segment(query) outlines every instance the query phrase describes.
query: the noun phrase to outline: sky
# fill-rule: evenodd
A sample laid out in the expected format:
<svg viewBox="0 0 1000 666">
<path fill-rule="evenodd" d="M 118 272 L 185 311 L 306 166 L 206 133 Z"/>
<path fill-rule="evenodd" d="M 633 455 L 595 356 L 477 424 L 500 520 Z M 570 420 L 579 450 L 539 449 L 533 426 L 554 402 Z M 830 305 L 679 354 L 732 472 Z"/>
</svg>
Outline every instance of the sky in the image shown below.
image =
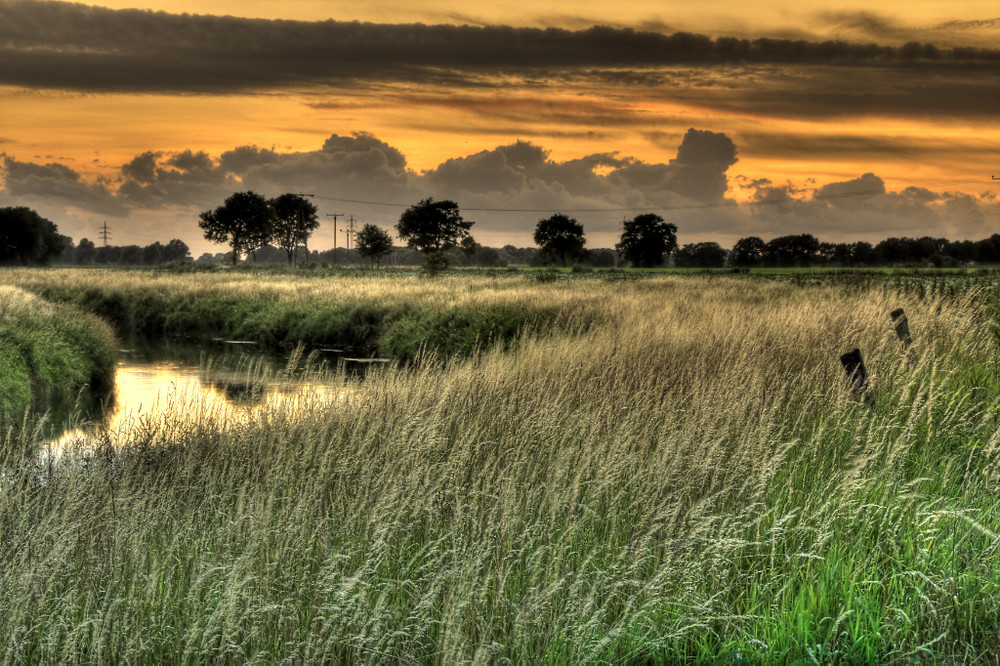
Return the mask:
<svg viewBox="0 0 1000 666">
<path fill-rule="evenodd" d="M 333 246 L 333 213 L 391 230 L 404 208 L 428 197 L 456 200 L 480 244 L 529 246 L 536 221 L 560 211 L 583 223 L 590 247 L 613 247 L 624 219 L 652 211 L 677 225 L 680 244 L 715 240 L 728 247 L 741 237 L 809 233 L 834 242 L 930 235 L 956 240 L 985 238 L 1000 231 L 1000 123 L 1000 9 L 995 0 L 844 2 L 810 0 L 758 2 L 674 0 L 457 2 L 450 0 L 349 2 L 337 0 L 106 0 L 100 3 L 0 0 L 0 206 L 30 206 L 75 239 L 98 240 L 105 222 L 115 245 L 185 240 L 195 255 L 227 249 L 205 241 L 197 224 L 199 212 L 217 207 L 234 191 L 311 194 L 323 220 L 309 247 L 322 250 Z"/>
</svg>

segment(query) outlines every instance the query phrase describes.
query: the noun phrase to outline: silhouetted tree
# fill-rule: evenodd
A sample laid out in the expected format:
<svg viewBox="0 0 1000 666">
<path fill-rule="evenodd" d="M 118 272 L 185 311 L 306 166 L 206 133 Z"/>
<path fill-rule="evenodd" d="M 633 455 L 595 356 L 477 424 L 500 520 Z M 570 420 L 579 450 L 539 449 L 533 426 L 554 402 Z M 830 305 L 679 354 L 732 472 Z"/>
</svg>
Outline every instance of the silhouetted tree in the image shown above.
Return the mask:
<svg viewBox="0 0 1000 666">
<path fill-rule="evenodd" d="M 862 241 L 850 244 L 850 265 L 855 266 L 871 266 L 878 263 L 878 256 L 871 243 Z"/>
<path fill-rule="evenodd" d="M 431 271 L 441 270 L 448 265 L 444 251 L 454 246 L 467 235 L 474 222 L 462 219 L 457 203 L 449 200 L 435 201 L 431 198 L 427 198 L 408 208 L 401 216 L 396 226 L 396 230 L 400 238 L 407 242 L 408 246 L 419 250 L 425 257 L 424 266 Z"/>
<path fill-rule="evenodd" d="M 689 267 L 708 268 L 725 266 L 726 252 L 717 242 L 700 242 L 702 243 L 687 244 L 677 251 L 675 257 L 676 265 L 682 267 Z"/>
<path fill-rule="evenodd" d="M 981 240 L 976 243 L 976 261 L 983 263 L 991 263 L 993 264 L 1000 263 L 1000 234 L 993 234 L 990 238 Z"/>
<path fill-rule="evenodd" d="M 59 234 L 56 225 L 28 207 L 0 207 L 0 263 L 27 264 L 45 264 L 60 255 L 68 246 L 67 242 L 68 238 Z"/>
<path fill-rule="evenodd" d="M 534 259 L 539 252 L 536 247 L 519 248 L 509 244 L 501 247 L 501 253 L 506 256 L 506 264 L 512 264 L 533 265 Z"/>
<path fill-rule="evenodd" d="M 164 248 L 163 256 L 163 260 L 167 262 L 183 261 L 189 258 L 190 251 L 188 245 L 179 239 L 171 239 Z"/>
<path fill-rule="evenodd" d="M 500 251 L 492 247 L 480 247 L 476 256 L 476 261 L 477 265 L 485 267 L 496 267 L 506 265 L 501 256 Z"/>
<path fill-rule="evenodd" d="M 459 247 L 466 258 L 468 263 L 473 263 L 482 246 L 470 235 L 466 235 L 460 242 Z"/>
<path fill-rule="evenodd" d="M 819 257 L 820 241 L 810 234 L 802 234 L 777 237 L 766 243 L 763 254 L 764 263 L 771 266 L 791 267 L 796 266 L 808 266 L 818 261 Z"/>
<path fill-rule="evenodd" d="M 82 238 L 76 248 L 74 254 L 74 259 L 76 263 L 83 265 L 88 265 L 94 263 L 97 253 L 95 244 L 87 238 Z"/>
<path fill-rule="evenodd" d="M 142 263 L 147 264 L 158 264 L 164 262 L 164 254 L 165 246 L 158 242 L 154 242 L 154 243 L 143 248 L 142 255 Z"/>
<path fill-rule="evenodd" d="M 370 265 L 375 268 L 379 267 L 381 258 L 390 254 L 393 249 L 392 237 L 383 229 L 373 224 L 365 224 L 355 235 L 354 248 L 358 254 L 369 259 Z"/>
<path fill-rule="evenodd" d="M 584 230 L 577 220 L 560 213 L 556 213 L 548 218 L 539 220 L 534 231 L 533 240 L 539 247 L 541 253 L 547 262 L 554 261 L 557 257 L 565 267 L 569 259 L 577 260 L 585 256 L 585 245 Z"/>
<path fill-rule="evenodd" d="M 661 216 L 649 212 L 625 221 L 619 242 L 615 246 L 617 251 L 635 267 L 649 267 L 661 265 L 677 248 L 677 241 L 676 237 L 677 227 L 673 224 L 665 222 Z"/>
<path fill-rule="evenodd" d="M 760 238 L 755 236 L 750 236 L 738 240 L 730 252 L 728 257 L 730 265 L 737 267 L 744 267 L 746 268 L 760 266 L 763 260 L 763 255 L 766 243 Z"/>
<path fill-rule="evenodd" d="M 274 212 L 273 208 L 266 198 L 252 191 L 235 193 L 225 200 L 224 204 L 212 211 L 205 211 L 200 214 L 199 226 L 203 229 L 206 240 L 218 243 L 227 243 L 231 246 L 234 267 L 242 254 L 252 254 L 269 242 L 273 228 Z"/>
<path fill-rule="evenodd" d="M 288 263 L 294 265 L 296 250 L 299 244 L 304 245 L 308 258 L 308 240 L 311 234 L 319 225 L 317 207 L 309 200 L 303 196 L 292 193 L 285 193 L 270 201 L 275 213 L 274 226 L 271 241 L 287 253 Z"/>
<path fill-rule="evenodd" d="M 589 253 L 588 262 L 591 266 L 602 268 L 614 267 L 616 264 L 616 255 L 613 250 L 606 248 L 594 249 Z"/>
</svg>

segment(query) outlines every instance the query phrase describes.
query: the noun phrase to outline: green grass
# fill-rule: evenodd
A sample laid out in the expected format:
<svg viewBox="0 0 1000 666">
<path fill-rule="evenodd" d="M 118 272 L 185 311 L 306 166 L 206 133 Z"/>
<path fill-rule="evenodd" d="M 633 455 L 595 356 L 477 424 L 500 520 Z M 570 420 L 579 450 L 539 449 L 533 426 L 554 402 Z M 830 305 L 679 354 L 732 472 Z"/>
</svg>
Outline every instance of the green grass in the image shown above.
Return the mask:
<svg viewBox="0 0 1000 666">
<path fill-rule="evenodd" d="M 429 356 L 420 365 L 372 372 L 334 405 L 321 402 L 224 422 L 179 399 L 179 413 L 65 452 L 57 465 L 8 448 L 0 494 L 0 653 L 5 661 L 568 663 L 988 663 L 1000 650 L 1000 428 L 996 341 L 980 311 L 983 293 L 920 296 L 908 291 L 678 276 L 620 283 L 451 280 L 277 285 L 265 280 L 245 286 L 291 302 L 345 290 L 454 314 L 473 303 L 556 307 L 564 328 L 522 332 L 516 345 L 497 343 L 458 359 Z M 860 346 L 875 380 L 875 400 L 867 406 L 851 396 L 837 357 Z M 915 341 L 911 355 L 901 353 L 887 312 L 905 306 Z"/>
<path fill-rule="evenodd" d="M 196 274 L 174 274 L 152 271 L 81 270 L 68 269 L 47 271 L 5 271 L 6 280 L 51 301 L 71 304 L 106 320 L 122 333 L 253 340 L 273 347 L 298 345 L 341 348 L 360 355 L 382 355 L 408 361 L 427 351 L 444 357 L 467 356 L 476 348 L 496 343 L 513 345 L 526 330 L 571 331 L 580 324 L 564 314 L 562 305 L 582 297 L 566 284 L 555 303 L 538 297 L 544 285 L 530 277 L 492 272 L 450 275 L 428 280 L 416 271 L 380 272 L 340 271 L 332 276 L 300 275 L 271 271 L 261 274 L 231 271 Z"/>
<path fill-rule="evenodd" d="M 20 423 L 29 407 L 41 411 L 71 405 L 81 390 L 87 387 L 97 395 L 106 395 L 113 385 L 116 359 L 115 339 L 108 326 L 94 317 L 69 306 L 55 306 L 17 288 L 2 286 L 0 290 L 0 394 L 0 426 L 5 428 L 14 423 Z"/>
</svg>

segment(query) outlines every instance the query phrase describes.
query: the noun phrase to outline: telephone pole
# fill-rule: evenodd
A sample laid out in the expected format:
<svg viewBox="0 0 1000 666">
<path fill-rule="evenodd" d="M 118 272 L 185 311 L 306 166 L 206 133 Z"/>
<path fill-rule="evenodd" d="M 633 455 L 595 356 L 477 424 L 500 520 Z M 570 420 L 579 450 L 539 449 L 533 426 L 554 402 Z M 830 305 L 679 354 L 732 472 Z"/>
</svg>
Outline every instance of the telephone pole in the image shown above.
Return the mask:
<svg viewBox="0 0 1000 666">
<path fill-rule="evenodd" d="M 334 229 L 333 240 L 334 238 L 333 257 L 333 263 L 335 266 L 337 262 L 336 258 L 337 240 L 337 218 L 345 216 L 343 214 L 326 214 L 326 216 L 333 218 Z"/>
</svg>

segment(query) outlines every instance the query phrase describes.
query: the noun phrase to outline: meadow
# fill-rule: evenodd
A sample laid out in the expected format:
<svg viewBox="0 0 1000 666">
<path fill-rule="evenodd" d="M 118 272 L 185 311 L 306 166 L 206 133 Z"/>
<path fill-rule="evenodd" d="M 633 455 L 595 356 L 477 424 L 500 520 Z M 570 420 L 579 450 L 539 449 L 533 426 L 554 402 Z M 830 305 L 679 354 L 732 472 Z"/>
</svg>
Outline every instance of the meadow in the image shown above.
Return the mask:
<svg viewBox="0 0 1000 666">
<path fill-rule="evenodd" d="M 1000 368 L 992 286 L 918 291 L 874 282 L 824 285 L 694 276 L 541 281 L 523 275 L 314 277 L 232 274 L 191 276 L 144 273 L 58 270 L 2 272 L 3 282 L 95 312 L 118 300 L 114 323 L 142 328 L 141 299 L 158 299 L 164 333 L 227 311 L 225 335 L 248 334 L 285 322 L 275 341 L 294 343 L 302 319 L 371 308 L 372 353 L 392 353 L 395 338 L 407 363 L 367 375 L 333 405 L 319 400 L 230 422 L 177 396 L 178 412 L 78 447 L 52 462 L 24 430 L 9 435 L 0 457 L 0 656 L 4 661 L 540 663 L 840 663 L 993 662 L 1000 651 Z M 850 391 L 838 356 L 860 347 L 874 379 L 870 403 Z M 915 343 L 902 351 L 888 316 L 898 306 L 906 309 Z M 341 372 L 312 368 L 332 382 L 348 382 Z M 324 345 L 349 328 L 314 338 Z"/>
</svg>

